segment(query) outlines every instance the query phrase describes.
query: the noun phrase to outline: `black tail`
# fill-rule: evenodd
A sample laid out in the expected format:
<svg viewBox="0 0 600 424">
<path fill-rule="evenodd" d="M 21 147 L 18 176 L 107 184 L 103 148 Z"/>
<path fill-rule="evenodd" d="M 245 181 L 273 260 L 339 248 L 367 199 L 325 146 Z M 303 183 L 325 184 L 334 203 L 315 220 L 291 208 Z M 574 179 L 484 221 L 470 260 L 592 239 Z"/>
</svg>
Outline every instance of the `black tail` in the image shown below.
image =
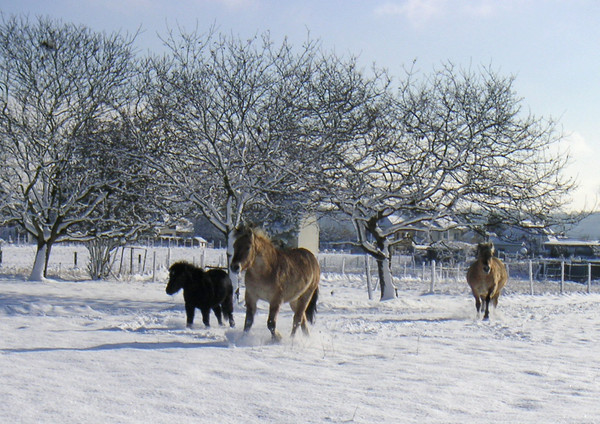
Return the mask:
<svg viewBox="0 0 600 424">
<path fill-rule="evenodd" d="M 317 311 L 317 307 L 318 293 L 319 289 L 317 288 L 313 293 L 312 297 L 305 312 L 306 317 L 308 321 L 312 324 L 313 324 L 315 319 L 315 315 Z"/>
</svg>

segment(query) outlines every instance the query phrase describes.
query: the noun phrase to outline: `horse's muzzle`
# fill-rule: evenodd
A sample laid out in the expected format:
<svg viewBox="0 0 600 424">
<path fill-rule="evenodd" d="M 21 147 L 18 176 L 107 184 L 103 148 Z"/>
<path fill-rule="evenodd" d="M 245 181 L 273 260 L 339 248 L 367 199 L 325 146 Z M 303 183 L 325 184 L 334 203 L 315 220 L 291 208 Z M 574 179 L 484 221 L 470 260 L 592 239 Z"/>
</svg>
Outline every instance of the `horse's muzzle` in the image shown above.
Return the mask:
<svg viewBox="0 0 600 424">
<path fill-rule="evenodd" d="M 240 268 L 239 264 L 235 263 L 237 264 L 232 264 L 230 267 L 231 271 L 234 273 L 238 273 L 240 269 Z"/>
<path fill-rule="evenodd" d="M 484 273 L 489 274 L 491 269 L 490 268 L 488 265 L 484 265 L 483 268 Z"/>
</svg>

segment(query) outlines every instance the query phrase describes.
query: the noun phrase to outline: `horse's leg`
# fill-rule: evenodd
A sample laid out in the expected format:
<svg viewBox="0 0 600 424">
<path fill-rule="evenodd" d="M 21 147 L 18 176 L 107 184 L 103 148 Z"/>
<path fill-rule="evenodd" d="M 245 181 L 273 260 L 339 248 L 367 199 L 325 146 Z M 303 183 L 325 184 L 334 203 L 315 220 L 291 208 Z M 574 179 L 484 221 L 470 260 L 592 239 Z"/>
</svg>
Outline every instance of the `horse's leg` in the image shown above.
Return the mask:
<svg viewBox="0 0 600 424">
<path fill-rule="evenodd" d="M 491 298 L 491 293 L 488 293 L 486 297 L 484 302 L 485 304 L 485 313 L 483 319 L 484 320 L 488 320 L 489 318 L 489 306 Z"/>
<path fill-rule="evenodd" d="M 267 322 L 267 326 L 272 335 L 272 339 L 275 341 L 280 341 L 282 337 L 280 333 L 276 329 L 276 319 L 281 305 L 279 301 L 274 301 L 270 303 L 268 320 Z"/>
<path fill-rule="evenodd" d="M 307 336 L 309 335 L 309 331 L 306 322 L 307 321 L 305 313 L 308 304 L 314 292 L 310 292 L 302 296 L 295 301 L 290 303 L 293 311 L 294 311 L 293 324 L 291 335 L 292 337 L 295 335 L 296 331 L 299 326 L 302 328 L 303 333 Z"/>
<path fill-rule="evenodd" d="M 292 329 L 291 334 L 293 338 L 295 334 L 297 329 L 301 324 L 302 320 L 302 318 L 299 313 L 300 310 L 299 305 L 300 300 L 296 298 L 296 300 L 290 302 L 290 305 L 293 312 L 294 312 Z"/>
<path fill-rule="evenodd" d="M 210 313 L 210 307 L 202 307 L 201 310 L 203 322 L 206 327 L 209 327 L 210 325 L 209 321 Z"/>
<path fill-rule="evenodd" d="M 474 294 L 476 307 L 476 310 L 479 315 L 481 307 L 481 303 L 480 296 L 478 294 Z"/>
<path fill-rule="evenodd" d="M 223 325 L 222 318 L 222 312 L 221 305 L 219 304 L 215 305 L 212 308 L 218 321 L 218 323 L 221 327 Z"/>
<path fill-rule="evenodd" d="M 195 307 L 194 305 L 190 303 L 186 303 L 185 305 L 187 321 L 187 327 L 190 328 L 192 327 L 195 313 Z"/>
<path fill-rule="evenodd" d="M 224 317 L 228 319 L 230 327 L 234 327 L 235 326 L 235 322 L 233 316 L 233 301 L 232 296 L 228 296 L 223 302 L 221 305 Z"/>
<path fill-rule="evenodd" d="M 246 290 L 245 300 L 246 306 L 246 313 L 244 329 L 245 332 L 249 331 L 253 323 L 256 310 L 257 300 L 248 295 L 248 291 Z"/>
</svg>

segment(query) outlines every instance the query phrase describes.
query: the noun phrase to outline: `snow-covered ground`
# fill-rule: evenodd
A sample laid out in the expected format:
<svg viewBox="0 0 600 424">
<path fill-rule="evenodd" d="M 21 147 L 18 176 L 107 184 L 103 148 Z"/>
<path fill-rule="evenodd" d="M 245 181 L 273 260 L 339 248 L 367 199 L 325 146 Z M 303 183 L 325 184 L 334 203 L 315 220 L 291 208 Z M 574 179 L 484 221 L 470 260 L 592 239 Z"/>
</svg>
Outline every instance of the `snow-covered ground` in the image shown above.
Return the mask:
<svg viewBox="0 0 600 424">
<path fill-rule="evenodd" d="M 399 298 L 384 303 L 368 299 L 364 277 L 323 274 L 317 320 L 309 337 L 290 338 L 291 310 L 285 305 L 277 323 L 285 339 L 279 344 L 271 344 L 266 325 L 266 304 L 261 304 L 251 333 L 243 334 L 244 305 L 236 304 L 236 329 L 214 326 L 206 330 L 198 319 L 194 329 L 186 329 L 182 295 L 168 296 L 164 290 L 166 271 L 161 270 L 153 283 L 150 278 L 100 282 L 53 279 L 42 282 L 28 282 L 20 270 L 0 268 L 0 422 L 29 423 L 174 423 L 189 422 L 250 423 L 355 423 L 395 422 L 444 423 L 496 422 L 525 423 L 600 423 L 600 294 L 579 293 L 530 295 L 507 291 L 489 322 L 479 321 L 466 283 L 457 283 L 436 294 L 427 294 L 428 282 L 401 282 Z M 4 245 L 5 266 L 10 250 Z"/>
</svg>

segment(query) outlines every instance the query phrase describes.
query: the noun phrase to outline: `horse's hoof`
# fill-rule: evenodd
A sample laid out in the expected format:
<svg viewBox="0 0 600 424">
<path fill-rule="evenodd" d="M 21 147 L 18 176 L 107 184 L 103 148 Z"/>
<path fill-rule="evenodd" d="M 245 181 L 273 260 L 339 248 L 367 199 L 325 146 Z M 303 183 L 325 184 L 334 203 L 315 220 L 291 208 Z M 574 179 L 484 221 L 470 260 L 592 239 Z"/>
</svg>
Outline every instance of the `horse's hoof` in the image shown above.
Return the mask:
<svg viewBox="0 0 600 424">
<path fill-rule="evenodd" d="M 281 342 L 282 339 L 282 335 L 277 331 L 276 331 L 272 333 L 272 342 L 277 343 Z"/>
</svg>

